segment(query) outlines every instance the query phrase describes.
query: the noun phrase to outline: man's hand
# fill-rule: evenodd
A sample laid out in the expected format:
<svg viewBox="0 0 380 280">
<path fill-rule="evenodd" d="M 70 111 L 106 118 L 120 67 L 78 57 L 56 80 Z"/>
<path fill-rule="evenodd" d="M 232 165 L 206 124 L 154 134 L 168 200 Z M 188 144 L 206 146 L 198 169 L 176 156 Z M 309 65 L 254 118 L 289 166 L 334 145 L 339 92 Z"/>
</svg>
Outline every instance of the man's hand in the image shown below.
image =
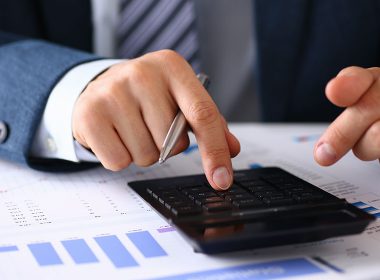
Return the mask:
<svg viewBox="0 0 380 280">
<path fill-rule="evenodd" d="M 380 68 L 371 68 L 367 69 L 356 67 L 349 67 L 344 69 L 333 79 L 328 84 L 326 88 L 326 94 L 329 100 L 336 105 L 342 107 L 347 107 L 344 111 L 329 127 L 317 143 L 314 150 L 314 156 L 317 162 L 324 166 L 331 165 L 337 161 L 351 149 L 359 159 L 367 161 L 378 159 L 380 158 Z"/>
<path fill-rule="evenodd" d="M 227 126 L 211 98 L 196 77 L 191 68 L 184 59 L 173 51 L 165 50 L 148 54 L 136 59 L 130 60 L 113 66 L 90 83 L 76 102 L 73 115 L 73 135 L 80 144 L 92 150 L 105 168 L 116 171 L 125 168 L 132 162 L 140 166 L 147 166 L 157 162 L 160 150 L 167 132 L 178 110 L 182 111 L 197 139 L 203 162 L 203 168 L 210 184 L 216 189 L 226 189 L 231 185 L 233 173 L 231 162 L 231 158 L 239 153 L 240 145 L 237 139 L 228 131 Z M 172 154 L 177 154 L 187 148 L 189 140 L 185 132 Z"/>
</svg>

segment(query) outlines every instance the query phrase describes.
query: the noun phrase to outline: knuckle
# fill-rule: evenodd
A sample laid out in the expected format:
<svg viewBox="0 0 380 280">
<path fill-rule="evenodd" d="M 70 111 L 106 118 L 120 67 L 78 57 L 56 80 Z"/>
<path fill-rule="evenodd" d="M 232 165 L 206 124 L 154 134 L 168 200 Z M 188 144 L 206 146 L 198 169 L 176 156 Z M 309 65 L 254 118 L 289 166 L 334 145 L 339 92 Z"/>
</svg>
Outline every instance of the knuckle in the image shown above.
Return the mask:
<svg viewBox="0 0 380 280">
<path fill-rule="evenodd" d="M 218 110 L 217 109 L 215 105 L 210 101 L 201 101 L 193 104 L 189 107 L 188 111 L 189 121 L 193 124 L 198 125 L 207 125 L 215 122 L 219 116 Z"/>
<path fill-rule="evenodd" d="M 100 79 L 102 80 L 95 80 L 93 81 L 87 86 L 86 91 L 89 92 L 87 91 L 91 92 L 91 95 L 101 96 L 109 94 L 113 92 L 114 92 L 117 87 L 116 81 L 112 79 L 108 79 L 106 80 Z"/>
<path fill-rule="evenodd" d="M 118 104 L 119 92 L 120 87 L 116 81 L 109 81 L 107 82 L 97 82 L 92 85 L 92 94 L 87 96 L 87 108 L 93 112 L 96 111 L 102 111 L 102 108 L 112 108 Z"/>
<path fill-rule="evenodd" d="M 91 131 L 92 131 L 98 127 L 97 117 L 94 113 L 93 109 L 89 106 L 83 106 L 83 108 L 78 113 L 78 117 L 75 121 L 75 125 L 76 129 L 74 130 L 78 131 L 78 133 L 82 132 L 83 133 L 87 133 Z"/>
<path fill-rule="evenodd" d="M 217 159 L 223 158 L 230 154 L 229 150 L 226 145 L 226 147 L 216 148 L 212 148 L 208 150 L 205 152 L 205 156 L 208 158 Z"/>
<path fill-rule="evenodd" d="M 146 152 L 141 153 L 135 160 L 134 158 L 134 163 L 138 166 L 142 167 L 146 167 L 151 165 L 157 162 L 158 158 L 158 154 L 157 149 L 156 151 Z"/>
<path fill-rule="evenodd" d="M 155 53 L 159 59 L 167 63 L 172 64 L 176 64 L 184 61 L 183 57 L 175 51 L 173 50 L 168 49 L 164 49 L 156 52 Z"/>
<path fill-rule="evenodd" d="M 85 126 L 84 124 L 91 118 L 92 118 L 91 111 L 88 107 L 87 105 L 77 104 L 73 113 L 73 122 L 72 127 L 73 125 L 73 131 L 77 132 L 78 133 L 83 130 Z"/>
<path fill-rule="evenodd" d="M 337 141 L 341 144 L 345 146 L 349 145 L 351 142 L 351 138 L 344 132 L 340 126 L 336 125 L 332 130 L 332 139 L 337 139 Z"/>
<path fill-rule="evenodd" d="M 128 81 L 134 85 L 139 86 L 145 86 L 149 84 L 150 82 L 149 74 L 150 72 L 149 67 L 147 67 L 145 63 L 141 60 L 138 59 L 131 63 L 127 66 L 125 76 Z"/>
<path fill-rule="evenodd" d="M 373 95 L 368 94 L 357 104 L 356 108 L 356 112 L 358 116 L 362 120 L 368 119 L 372 118 L 376 113 L 377 116 L 378 112 L 377 111 L 380 105 L 380 98 L 377 98 Z"/>
<path fill-rule="evenodd" d="M 341 146 L 345 147 L 349 146 L 351 142 L 351 138 L 347 135 L 342 130 L 339 126 L 336 126 L 332 131 L 332 139 L 336 139 L 339 144 L 339 146 Z"/>
<path fill-rule="evenodd" d="M 153 54 L 163 67 L 173 74 L 178 75 L 183 72 L 184 69 L 189 67 L 189 66 L 186 60 L 178 53 L 172 50 L 167 49 L 165 50 L 161 50 L 154 53 Z"/>
<path fill-rule="evenodd" d="M 109 162 L 106 162 L 102 163 L 105 168 L 112 171 L 120 171 L 124 169 L 130 165 L 131 161 L 129 158 L 129 157 L 124 156 L 126 157 L 120 157 L 116 158 Z"/>
<path fill-rule="evenodd" d="M 376 80 L 377 89 L 373 91 L 371 91 L 364 95 L 355 107 L 356 108 L 356 112 L 362 120 L 368 119 L 372 119 L 379 116 L 378 109 L 380 106 L 380 79 Z"/>
</svg>

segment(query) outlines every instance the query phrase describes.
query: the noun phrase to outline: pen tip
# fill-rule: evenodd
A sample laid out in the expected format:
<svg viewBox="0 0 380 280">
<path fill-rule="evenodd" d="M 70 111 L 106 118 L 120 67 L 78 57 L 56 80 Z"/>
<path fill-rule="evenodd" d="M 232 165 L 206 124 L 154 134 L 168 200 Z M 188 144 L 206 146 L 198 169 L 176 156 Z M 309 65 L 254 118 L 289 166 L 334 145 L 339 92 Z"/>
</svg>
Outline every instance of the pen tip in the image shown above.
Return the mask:
<svg viewBox="0 0 380 280">
<path fill-rule="evenodd" d="M 158 160 L 159 164 L 162 164 L 166 161 L 162 158 L 159 158 L 159 162 Z"/>
</svg>

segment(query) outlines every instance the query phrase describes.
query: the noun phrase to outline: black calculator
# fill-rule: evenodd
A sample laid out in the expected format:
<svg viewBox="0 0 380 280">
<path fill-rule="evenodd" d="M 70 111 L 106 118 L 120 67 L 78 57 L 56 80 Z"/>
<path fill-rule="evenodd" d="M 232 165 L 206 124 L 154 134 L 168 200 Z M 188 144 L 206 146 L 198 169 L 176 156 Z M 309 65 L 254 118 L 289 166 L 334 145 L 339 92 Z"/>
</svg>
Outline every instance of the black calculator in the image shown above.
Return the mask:
<svg viewBox="0 0 380 280">
<path fill-rule="evenodd" d="M 182 233 L 192 245 L 196 251 L 211 254 L 245 249 L 249 249 L 322 240 L 330 237 L 362 233 L 369 223 L 375 220 L 373 216 L 355 207 L 343 199 L 338 198 L 303 180 L 279 168 L 273 167 L 234 171 L 234 183 L 228 191 L 215 191 L 208 183 L 205 175 L 196 175 L 130 182 L 130 187 Z"/>
</svg>

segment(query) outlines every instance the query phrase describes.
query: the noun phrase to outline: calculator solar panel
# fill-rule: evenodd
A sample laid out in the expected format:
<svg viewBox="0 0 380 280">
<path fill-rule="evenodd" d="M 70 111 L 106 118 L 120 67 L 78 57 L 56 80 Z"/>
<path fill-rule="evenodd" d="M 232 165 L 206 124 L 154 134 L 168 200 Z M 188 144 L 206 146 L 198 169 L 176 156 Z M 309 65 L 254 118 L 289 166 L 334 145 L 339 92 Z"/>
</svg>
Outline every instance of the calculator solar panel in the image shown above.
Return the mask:
<svg viewBox="0 0 380 280">
<path fill-rule="evenodd" d="M 265 247 L 320 240 L 335 236 L 361 233 L 372 220 L 376 219 L 369 214 L 301 179 L 279 168 L 273 167 L 234 171 L 234 183 L 228 191 L 215 191 L 208 183 L 205 175 L 196 175 L 130 182 L 130 187 L 172 224 L 187 238 L 196 251 L 211 254 L 245 249 Z"/>
</svg>

